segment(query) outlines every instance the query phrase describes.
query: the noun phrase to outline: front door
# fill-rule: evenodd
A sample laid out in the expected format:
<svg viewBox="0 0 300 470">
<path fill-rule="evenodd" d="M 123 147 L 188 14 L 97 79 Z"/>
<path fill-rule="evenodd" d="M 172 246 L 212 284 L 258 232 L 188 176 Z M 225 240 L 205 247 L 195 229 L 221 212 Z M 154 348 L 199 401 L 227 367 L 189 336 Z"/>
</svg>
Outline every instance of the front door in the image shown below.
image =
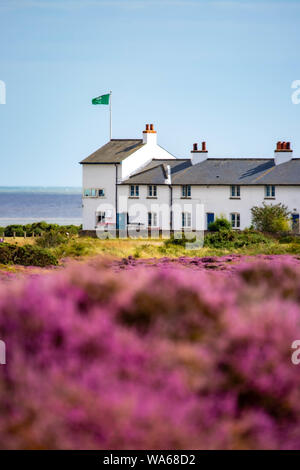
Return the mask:
<svg viewBox="0 0 300 470">
<path fill-rule="evenodd" d="M 117 213 L 117 229 L 121 230 L 125 230 L 127 222 L 128 215 L 126 214 L 128 213 Z"/>
<path fill-rule="evenodd" d="M 215 217 L 214 213 L 207 213 L 207 230 L 208 228 L 210 223 L 214 222 Z"/>
<path fill-rule="evenodd" d="M 293 213 L 292 216 L 292 229 L 294 233 L 299 233 L 299 214 Z"/>
</svg>

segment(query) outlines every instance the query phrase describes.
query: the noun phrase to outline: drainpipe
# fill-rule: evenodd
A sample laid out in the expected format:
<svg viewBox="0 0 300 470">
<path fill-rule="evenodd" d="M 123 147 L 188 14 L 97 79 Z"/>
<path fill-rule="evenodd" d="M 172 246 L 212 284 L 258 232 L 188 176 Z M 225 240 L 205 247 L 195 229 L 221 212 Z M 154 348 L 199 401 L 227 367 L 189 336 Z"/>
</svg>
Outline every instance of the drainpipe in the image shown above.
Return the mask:
<svg viewBox="0 0 300 470">
<path fill-rule="evenodd" d="M 169 186 L 170 190 L 170 231 L 172 231 L 173 227 L 173 218 L 172 203 L 173 205 L 172 181 L 171 166 L 169 165 L 167 165 L 167 177 L 166 182 Z"/>
<path fill-rule="evenodd" d="M 171 185 L 169 185 L 170 191 L 170 231 L 174 230 L 173 229 L 173 213 L 172 209 L 173 199 L 173 190 Z"/>
<path fill-rule="evenodd" d="M 118 183 L 118 164 L 115 164 L 116 173 L 115 174 L 115 201 L 116 219 L 116 236 L 117 234 L 117 230 L 119 230 L 118 211 L 118 193 L 117 189 Z"/>
</svg>

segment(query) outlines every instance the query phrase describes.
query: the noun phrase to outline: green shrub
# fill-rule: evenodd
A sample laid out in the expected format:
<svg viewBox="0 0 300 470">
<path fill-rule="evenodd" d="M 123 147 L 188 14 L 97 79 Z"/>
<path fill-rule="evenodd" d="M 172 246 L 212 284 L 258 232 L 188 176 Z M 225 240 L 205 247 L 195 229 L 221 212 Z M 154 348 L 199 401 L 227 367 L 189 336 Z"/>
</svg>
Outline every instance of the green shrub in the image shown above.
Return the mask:
<svg viewBox="0 0 300 470">
<path fill-rule="evenodd" d="M 90 248 L 89 244 L 87 244 L 85 240 L 81 240 L 76 239 L 72 240 L 71 240 L 67 243 L 58 245 L 54 250 L 55 251 L 55 255 L 59 258 L 64 257 L 77 257 L 87 255 L 90 253 Z"/>
<path fill-rule="evenodd" d="M 42 267 L 50 265 L 58 265 L 57 259 L 52 253 L 45 249 L 35 246 L 29 245 L 19 246 L 18 248 L 16 256 L 15 264 L 20 264 L 26 266 L 38 266 Z"/>
<path fill-rule="evenodd" d="M 11 237 L 15 236 L 19 237 L 23 237 L 24 235 L 24 229 L 22 225 L 18 225 L 14 224 L 15 225 L 10 225 L 6 227 L 5 228 L 5 236 Z"/>
<path fill-rule="evenodd" d="M 222 231 L 209 233 L 205 236 L 204 243 L 204 247 L 219 248 L 225 248 L 229 249 L 247 247 L 252 245 L 265 244 L 270 244 L 271 240 L 264 235 L 258 232 L 247 230 L 241 232 L 220 230 Z"/>
<path fill-rule="evenodd" d="M 279 243 L 282 244 L 286 244 L 293 243 L 294 241 L 294 237 L 290 235 L 285 235 L 287 236 L 284 236 L 279 239 Z"/>
<path fill-rule="evenodd" d="M 17 247 L 16 245 L 12 245 L 7 243 L 1 243 L 0 246 L 0 264 L 11 264 L 13 261 L 14 257 Z"/>
<path fill-rule="evenodd" d="M 178 246 L 185 247 L 187 243 L 191 243 L 195 242 L 196 238 L 196 236 L 192 236 L 191 238 L 186 237 L 184 233 L 182 235 L 181 233 L 176 236 L 172 235 L 171 235 L 170 239 L 168 239 L 164 240 L 164 246 L 167 248 L 171 246 Z"/>
<path fill-rule="evenodd" d="M 262 207 L 255 206 L 251 209 L 252 217 L 252 222 L 255 229 L 264 232 L 271 232 L 276 233 L 281 232 L 285 232 L 289 231 L 290 213 L 288 210 L 287 206 L 280 203 L 275 205 L 271 204 L 267 204 L 263 203 Z"/>
<path fill-rule="evenodd" d="M 36 244 L 37 245 L 43 248 L 51 248 L 67 242 L 68 238 L 65 234 L 53 229 L 44 233 L 42 236 L 37 238 L 35 242 Z"/>
<path fill-rule="evenodd" d="M 57 265 L 58 263 L 57 259 L 52 253 L 45 249 L 35 246 L 29 245 L 19 246 L 11 244 L 6 243 L 2 243 L 0 246 L 0 264 L 16 264 L 26 266 L 38 266 L 43 267 L 51 265 Z"/>
<path fill-rule="evenodd" d="M 213 232 L 226 231 L 232 230 L 232 228 L 230 222 L 224 217 L 220 217 L 215 219 L 215 221 L 210 223 L 208 227 L 208 230 Z"/>
<path fill-rule="evenodd" d="M 296 244 L 300 244 L 300 237 L 298 237 L 290 235 L 285 235 L 287 236 L 284 236 L 279 239 L 279 243 L 282 244 L 289 244 L 293 243 Z"/>
<path fill-rule="evenodd" d="M 25 225 L 18 225 L 16 224 L 5 227 L 4 230 L 5 236 L 10 237 L 15 236 L 19 237 L 23 237 L 26 231 L 27 236 L 37 235 L 41 235 L 47 232 L 54 231 L 64 234 L 68 233 L 71 235 L 77 235 L 82 226 L 69 225 L 63 226 L 56 224 L 49 224 L 46 222 L 42 221 L 34 223 Z"/>
</svg>

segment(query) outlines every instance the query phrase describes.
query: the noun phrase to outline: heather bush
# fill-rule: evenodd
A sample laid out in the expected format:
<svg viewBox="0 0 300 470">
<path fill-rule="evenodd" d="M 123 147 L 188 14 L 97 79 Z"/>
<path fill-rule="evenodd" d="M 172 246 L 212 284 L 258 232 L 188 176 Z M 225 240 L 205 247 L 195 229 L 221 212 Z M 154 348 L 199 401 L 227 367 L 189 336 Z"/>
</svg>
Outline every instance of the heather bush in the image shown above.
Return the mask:
<svg viewBox="0 0 300 470">
<path fill-rule="evenodd" d="M 30 245 L 26 245 L 20 246 L 12 244 L 4 243 L 0 243 L 0 264 L 14 264 L 26 266 L 38 266 L 43 267 L 51 265 L 57 265 L 58 263 L 57 259 L 49 250 L 43 249 L 37 246 Z"/>
<path fill-rule="evenodd" d="M 169 268 L 167 260 L 162 260 L 157 268 L 140 268 L 141 260 L 128 259 L 125 272 L 108 269 L 103 261 L 47 275 L 33 277 L 0 285 L 0 338 L 7 343 L 7 364 L 0 367 L 0 448 L 5 449 L 221 449 L 298 449 L 300 445 L 300 404 L 299 369 L 291 363 L 291 343 L 300 337 L 300 271 L 295 259 L 286 257 L 286 263 L 269 256 L 269 262 L 250 263 L 237 267 L 230 276 L 215 271 Z M 207 258 L 202 264 L 213 264 L 214 258 Z"/>
<path fill-rule="evenodd" d="M 16 251 L 16 255 L 13 261 L 15 264 L 19 264 L 25 266 L 38 266 L 43 267 L 51 265 L 57 265 L 58 263 L 57 259 L 49 250 L 34 246 L 30 245 L 24 245 L 18 247 Z"/>
<path fill-rule="evenodd" d="M 5 243 L 1 243 L 0 246 L 0 264 L 4 264 L 4 265 L 12 263 L 15 251 L 16 251 L 16 246 Z"/>
</svg>

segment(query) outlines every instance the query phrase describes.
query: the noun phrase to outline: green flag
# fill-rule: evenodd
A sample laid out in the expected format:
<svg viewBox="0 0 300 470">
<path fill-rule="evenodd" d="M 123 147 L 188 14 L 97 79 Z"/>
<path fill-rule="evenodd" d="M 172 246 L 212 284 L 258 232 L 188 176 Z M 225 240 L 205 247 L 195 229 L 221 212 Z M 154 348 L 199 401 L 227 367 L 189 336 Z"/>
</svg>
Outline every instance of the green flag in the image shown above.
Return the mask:
<svg viewBox="0 0 300 470">
<path fill-rule="evenodd" d="M 93 99 L 92 100 L 92 104 L 95 105 L 101 104 L 104 105 L 109 105 L 110 98 L 110 94 L 104 94 L 106 95 L 102 95 Z"/>
</svg>

